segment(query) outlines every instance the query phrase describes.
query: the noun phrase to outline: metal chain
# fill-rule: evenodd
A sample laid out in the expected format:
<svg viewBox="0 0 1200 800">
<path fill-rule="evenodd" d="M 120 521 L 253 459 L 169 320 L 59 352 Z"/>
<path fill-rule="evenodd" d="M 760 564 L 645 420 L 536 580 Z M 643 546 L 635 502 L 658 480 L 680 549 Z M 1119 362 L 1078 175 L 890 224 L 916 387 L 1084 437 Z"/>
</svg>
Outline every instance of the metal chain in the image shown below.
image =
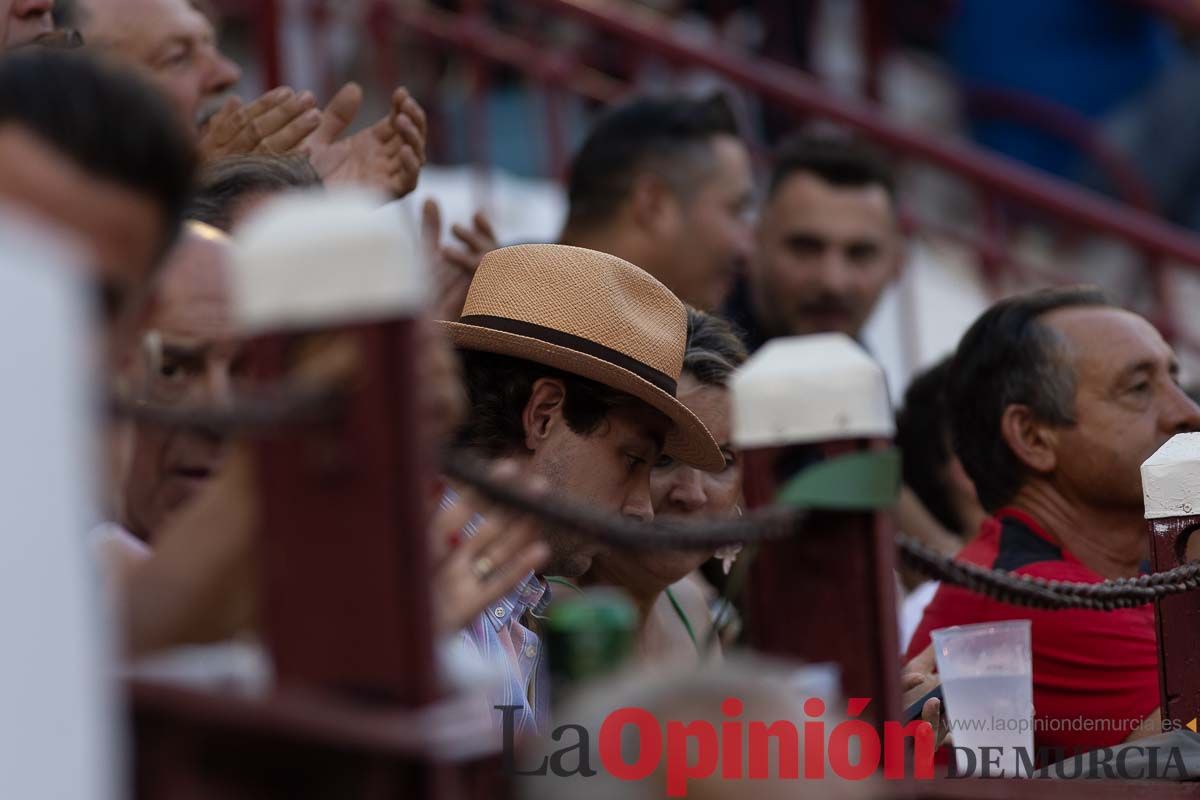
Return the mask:
<svg viewBox="0 0 1200 800">
<path fill-rule="evenodd" d="M 336 421 L 345 404 L 345 394 L 335 388 L 320 387 L 289 386 L 276 390 L 261 390 L 255 393 L 242 393 L 235 404 L 227 407 L 210 404 L 178 405 L 142 401 L 111 393 L 107 399 L 108 412 L 114 417 L 168 428 L 210 431 L 228 435 L 274 432 L 285 426 L 326 425 Z"/>
<path fill-rule="evenodd" d="M 645 549 L 717 547 L 726 544 L 755 542 L 786 537 L 799 531 L 809 514 L 804 508 L 780 507 L 760 510 L 729 522 L 690 523 L 664 522 L 644 523 L 588 509 L 560 498 L 537 496 L 491 478 L 485 463 L 461 452 L 450 452 L 443 459 L 444 474 L 471 487 L 488 500 L 618 546 Z M 931 549 L 899 531 L 895 537 L 901 560 L 926 576 L 1010 604 L 1047 610 L 1080 609 L 1105 611 L 1140 606 L 1160 598 L 1200 588 L 1200 560 L 1164 572 L 1095 583 L 1065 582 L 1021 575 L 964 562 Z"/>
<path fill-rule="evenodd" d="M 926 576 L 1008 603 L 1047 610 L 1082 609 L 1107 611 L 1143 605 L 1160 598 L 1200 588 L 1200 561 L 1193 561 L 1163 572 L 1094 583 L 1065 582 L 1015 574 L 1009 571 L 992 569 L 961 561 L 935 551 L 899 531 L 896 536 L 902 560 Z"/>
<path fill-rule="evenodd" d="M 611 545 L 636 549 L 664 549 L 705 548 L 783 538 L 797 532 L 807 516 L 806 510 L 788 507 L 776 507 L 750 513 L 735 520 L 703 523 L 685 523 L 662 520 L 646 523 L 604 512 L 599 512 L 553 496 L 536 495 L 507 483 L 493 480 L 485 462 L 460 451 L 453 451 L 444 455 L 441 468 L 446 476 L 469 486 L 485 498 L 508 508 L 587 535 Z"/>
</svg>

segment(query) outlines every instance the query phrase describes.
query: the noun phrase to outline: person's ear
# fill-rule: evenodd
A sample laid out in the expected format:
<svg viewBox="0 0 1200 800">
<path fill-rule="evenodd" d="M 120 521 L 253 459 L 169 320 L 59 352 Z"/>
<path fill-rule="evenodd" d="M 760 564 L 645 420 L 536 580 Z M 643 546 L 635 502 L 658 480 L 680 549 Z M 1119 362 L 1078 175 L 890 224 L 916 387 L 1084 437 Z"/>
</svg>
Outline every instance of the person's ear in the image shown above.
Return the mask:
<svg viewBox="0 0 1200 800">
<path fill-rule="evenodd" d="M 674 193 L 660 176 L 648 173 L 644 173 L 635 178 L 630 194 L 629 206 L 631 217 L 638 229 L 655 236 L 668 232 L 680 224 L 681 210 L 678 200 Z"/>
<path fill-rule="evenodd" d="M 531 392 L 522 414 L 522 421 L 525 434 L 525 445 L 530 451 L 537 452 L 553 434 L 557 425 L 563 423 L 563 410 L 566 394 L 565 387 L 561 380 L 553 378 L 540 378 L 533 384 Z"/>
<path fill-rule="evenodd" d="M 1007 406 L 1003 413 L 1000 424 L 1001 434 L 1010 449 L 1019 461 L 1032 471 L 1043 474 L 1053 471 L 1057 465 L 1058 434 L 1053 426 L 1039 420 L 1028 406 L 1017 404 Z"/>
</svg>

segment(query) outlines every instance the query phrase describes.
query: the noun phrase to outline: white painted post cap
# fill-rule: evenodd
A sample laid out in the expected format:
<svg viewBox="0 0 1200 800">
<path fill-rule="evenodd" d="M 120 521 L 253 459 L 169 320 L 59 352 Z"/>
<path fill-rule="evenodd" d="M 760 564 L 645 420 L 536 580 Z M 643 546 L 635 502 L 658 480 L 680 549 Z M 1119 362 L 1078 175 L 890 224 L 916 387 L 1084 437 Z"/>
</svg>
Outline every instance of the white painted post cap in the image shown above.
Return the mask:
<svg viewBox="0 0 1200 800">
<path fill-rule="evenodd" d="M 1200 513 L 1200 433 L 1182 433 L 1174 436 L 1141 465 L 1141 475 L 1146 519 L 1155 519 L 1184 516 Z"/>
<path fill-rule="evenodd" d="M 319 328 L 415 315 L 427 305 L 429 281 L 415 222 L 394 204 L 384 206 L 380 196 L 361 190 L 334 190 L 330 191 L 289 193 L 272 201 L 245 223 L 236 236 L 233 276 L 235 319 L 245 334 Z"/>
<path fill-rule="evenodd" d="M 850 337 L 839 333 L 772 339 L 735 373 L 731 382 L 734 416 L 733 444 L 742 449 L 864 437 L 891 437 L 894 433 L 894 423 L 884 374 L 880 366 Z"/>
</svg>

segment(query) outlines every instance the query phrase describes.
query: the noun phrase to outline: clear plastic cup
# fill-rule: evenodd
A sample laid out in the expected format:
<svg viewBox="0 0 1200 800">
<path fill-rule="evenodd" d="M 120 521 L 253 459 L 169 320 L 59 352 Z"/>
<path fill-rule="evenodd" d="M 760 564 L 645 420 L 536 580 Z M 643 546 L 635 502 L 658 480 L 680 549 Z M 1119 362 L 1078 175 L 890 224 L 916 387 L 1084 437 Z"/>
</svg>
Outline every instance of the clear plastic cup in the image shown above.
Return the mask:
<svg viewBox="0 0 1200 800">
<path fill-rule="evenodd" d="M 980 776 L 986 774 L 997 777 L 1029 776 L 1023 765 L 1034 762 L 1033 737 L 1032 667 L 1029 619 L 950 627 L 931 631 L 953 743 L 958 774 Z"/>
</svg>

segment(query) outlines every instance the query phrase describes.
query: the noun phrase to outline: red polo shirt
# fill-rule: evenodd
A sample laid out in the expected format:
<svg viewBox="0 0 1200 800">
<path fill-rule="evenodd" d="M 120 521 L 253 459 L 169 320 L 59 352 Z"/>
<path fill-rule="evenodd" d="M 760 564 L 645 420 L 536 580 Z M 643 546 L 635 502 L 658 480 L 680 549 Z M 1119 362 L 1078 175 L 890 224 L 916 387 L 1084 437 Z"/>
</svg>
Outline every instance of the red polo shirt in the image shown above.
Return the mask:
<svg viewBox="0 0 1200 800">
<path fill-rule="evenodd" d="M 930 631 L 949 626 L 1015 619 L 1032 619 L 1033 696 L 1035 711 L 1035 748 L 1062 748 L 1068 755 L 1119 744 L 1160 705 L 1155 622 L 1152 604 L 1109 612 L 1082 610 L 1044 611 L 1006 604 L 960 588 L 942 585 L 927 609 L 909 647 L 908 658 L 912 658 L 930 644 Z M 962 550 L 957 558 L 975 564 L 1053 580 L 1077 582 L 1100 582 L 1102 578 L 1052 540 L 1031 516 L 1009 507 L 984 523 L 979 536 Z"/>
</svg>

